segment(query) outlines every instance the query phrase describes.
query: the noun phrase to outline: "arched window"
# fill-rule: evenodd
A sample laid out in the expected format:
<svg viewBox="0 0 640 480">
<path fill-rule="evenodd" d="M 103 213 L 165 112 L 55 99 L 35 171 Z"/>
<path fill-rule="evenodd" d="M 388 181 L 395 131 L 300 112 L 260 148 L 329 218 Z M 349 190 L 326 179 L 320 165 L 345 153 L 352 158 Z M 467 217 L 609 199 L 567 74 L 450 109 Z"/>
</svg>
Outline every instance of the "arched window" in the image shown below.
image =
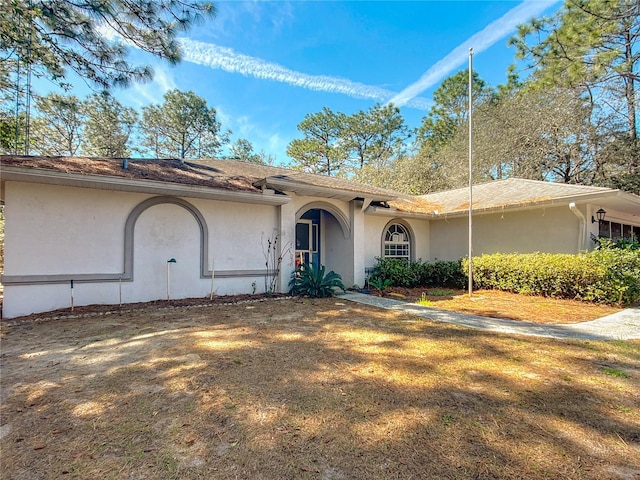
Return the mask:
<svg viewBox="0 0 640 480">
<path fill-rule="evenodd" d="M 411 240 L 409 230 L 404 225 L 397 223 L 391 223 L 388 227 L 385 233 L 384 240 L 384 258 L 404 258 L 410 261 L 411 257 Z"/>
</svg>

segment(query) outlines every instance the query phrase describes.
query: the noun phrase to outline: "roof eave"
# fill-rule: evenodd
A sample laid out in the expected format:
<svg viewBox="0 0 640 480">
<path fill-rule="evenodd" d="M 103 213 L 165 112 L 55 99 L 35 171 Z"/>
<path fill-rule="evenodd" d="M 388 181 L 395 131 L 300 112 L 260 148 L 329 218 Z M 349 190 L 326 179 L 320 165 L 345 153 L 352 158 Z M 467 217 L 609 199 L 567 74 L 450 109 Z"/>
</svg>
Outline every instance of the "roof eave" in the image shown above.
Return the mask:
<svg viewBox="0 0 640 480">
<path fill-rule="evenodd" d="M 438 219 L 440 217 L 434 213 L 429 214 L 413 212 L 406 212 L 392 208 L 385 208 L 373 206 L 368 206 L 365 211 L 365 214 L 375 216 L 411 218 L 425 219 L 428 220 Z"/>
<path fill-rule="evenodd" d="M 254 183 L 255 187 L 265 187 L 280 191 L 293 192 L 300 195 L 328 198 L 333 198 L 348 201 L 356 199 L 366 199 L 372 201 L 388 201 L 397 198 L 397 196 L 385 195 L 364 191 L 355 191 L 315 185 L 272 177 L 267 177 Z"/>
<path fill-rule="evenodd" d="M 13 167 L 2 167 L 2 180 L 7 181 L 13 181 L 106 190 L 122 191 L 196 198 L 234 202 L 260 204 L 276 206 L 286 204 L 292 200 L 288 196 L 264 192 L 250 192 L 227 190 L 213 187 L 164 182 L 153 180 L 143 180 L 120 177 L 60 172 L 41 169 Z"/>
<path fill-rule="evenodd" d="M 599 192 L 561 197 L 556 198 L 511 204 L 505 204 L 473 209 L 473 214 L 490 214 L 496 212 L 526 210 L 546 206 L 560 206 L 567 205 L 571 203 L 583 204 L 612 197 L 616 197 L 627 194 L 619 190 L 612 190 L 607 192 Z M 460 210 L 439 213 L 434 219 L 468 216 L 468 209 Z M 640 204 L 640 197 L 637 202 Z"/>
</svg>

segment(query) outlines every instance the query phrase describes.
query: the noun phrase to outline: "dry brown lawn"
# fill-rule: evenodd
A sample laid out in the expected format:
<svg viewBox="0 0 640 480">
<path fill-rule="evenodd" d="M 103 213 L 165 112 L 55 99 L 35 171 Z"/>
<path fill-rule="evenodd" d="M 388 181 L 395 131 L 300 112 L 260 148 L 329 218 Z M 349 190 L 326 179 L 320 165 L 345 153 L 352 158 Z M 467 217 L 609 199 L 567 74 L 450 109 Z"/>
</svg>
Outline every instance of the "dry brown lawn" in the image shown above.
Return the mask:
<svg viewBox="0 0 640 480">
<path fill-rule="evenodd" d="M 412 288 L 391 287 L 384 291 L 384 296 L 414 303 L 424 297 L 432 307 L 476 315 L 529 321 L 541 324 L 568 324 L 584 322 L 612 314 L 621 311 L 622 307 L 572 300 L 535 296 L 521 295 L 495 290 L 477 290 L 470 298 L 467 291 L 438 288 Z"/>
<path fill-rule="evenodd" d="M 556 340 L 511 336 L 467 329 L 333 299 L 316 300 L 282 299 L 246 304 L 163 308 L 159 305 L 90 317 L 19 321 L 2 326 L 0 447 L 1 479 L 369 479 L 639 479 L 640 473 L 640 341 L 613 342 Z"/>
</svg>

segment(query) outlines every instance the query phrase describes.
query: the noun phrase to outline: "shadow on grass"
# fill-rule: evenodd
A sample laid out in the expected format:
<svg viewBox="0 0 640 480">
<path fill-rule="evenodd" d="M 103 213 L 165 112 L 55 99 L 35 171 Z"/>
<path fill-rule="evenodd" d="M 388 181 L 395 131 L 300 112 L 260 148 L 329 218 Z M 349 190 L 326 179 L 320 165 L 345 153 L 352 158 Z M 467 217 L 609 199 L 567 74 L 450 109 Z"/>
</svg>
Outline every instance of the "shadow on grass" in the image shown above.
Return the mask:
<svg viewBox="0 0 640 480">
<path fill-rule="evenodd" d="M 3 339 L 2 378 L 2 478 L 159 478 L 333 478 L 624 478 L 640 471 L 637 404 L 640 361 L 640 344 L 566 341 L 496 335 L 331 300 L 286 300 L 252 307 L 232 306 L 173 311 L 103 320 L 54 322 L 10 329 Z M 603 372 L 603 364 L 625 373 L 626 377 L 613 377 Z"/>
</svg>

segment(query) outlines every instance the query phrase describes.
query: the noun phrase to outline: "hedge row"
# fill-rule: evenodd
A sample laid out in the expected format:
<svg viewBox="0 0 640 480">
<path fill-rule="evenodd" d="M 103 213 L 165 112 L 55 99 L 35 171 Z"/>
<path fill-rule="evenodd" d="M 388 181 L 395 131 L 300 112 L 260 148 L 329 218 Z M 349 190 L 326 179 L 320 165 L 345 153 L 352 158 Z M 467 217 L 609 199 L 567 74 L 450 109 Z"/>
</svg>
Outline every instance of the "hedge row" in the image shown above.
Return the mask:
<svg viewBox="0 0 640 480">
<path fill-rule="evenodd" d="M 371 275 L 371 279 L 375 279 L 390 280 L 394 286 L 411 288 L 424 287 L 438 287 L 463 288 L 467 280 L 461 268 L 461 261 L 447 261 L 425 262 L 421 261 L 411 262 L 403 259 L 383 258 L 376 257 L 377 263 Z"/>
<path fill-rule="evenodd" d="M 473 259 L 474 283 L 475 288 L 496 289 L 518 293 L 574 299 L 613 304 L 630 305 L 640 301 L 640 250 L 603 248 L 579 255 L 538 253 L 528 254 L 502 254 L 482 255 Z M 468 269 L 468 263 L 466 259 L 462 262 L 464 270 Z"/>
<path fill-rule="evenodd" d="M 640 250 L 631 248 L 604 248 L 577 255 L 536 253 L 528 254 L 495 254 L 473 257 L 474 288 L 494 289 L 518 293 L 622 305 L 632 305 L 640 302 Z M 418 287 L 435 287 L 464 288 L 468 281 L 468 262 L 465 258 L 459 261 L 411 262 L 400 259 L 376 258 L 377 262 L 371 277 L 391 281 L 394 286 L 413 288 Z"/>
</svg>

